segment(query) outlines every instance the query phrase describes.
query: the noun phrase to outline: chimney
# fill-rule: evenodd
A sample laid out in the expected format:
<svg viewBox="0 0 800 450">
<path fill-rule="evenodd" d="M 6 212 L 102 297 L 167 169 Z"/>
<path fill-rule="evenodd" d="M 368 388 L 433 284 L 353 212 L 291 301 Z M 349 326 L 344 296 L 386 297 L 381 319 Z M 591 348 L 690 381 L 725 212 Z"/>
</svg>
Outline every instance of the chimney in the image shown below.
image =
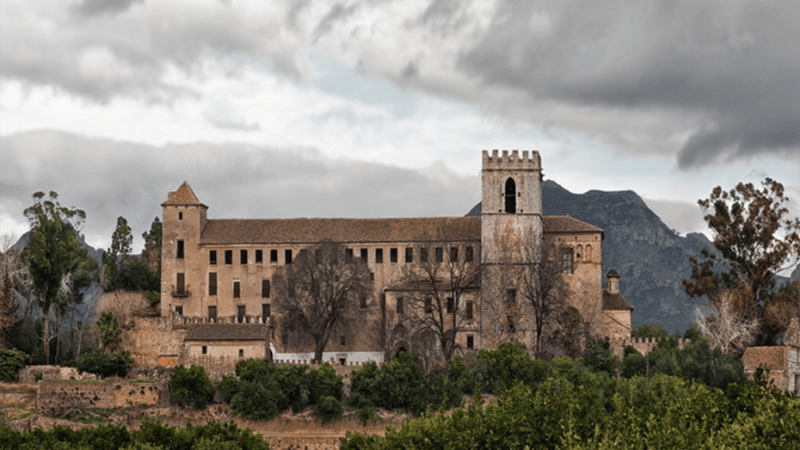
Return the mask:
<svg viewBox="0 0 800 450">
<path fill-rule="evenodd" d="M 619 281 L 620 275 L 616 270 L 612 268 L 606 276 L 608 279 L 608 292 L 612 294 L 617 294 L 619 291 Z"/>
</svg>

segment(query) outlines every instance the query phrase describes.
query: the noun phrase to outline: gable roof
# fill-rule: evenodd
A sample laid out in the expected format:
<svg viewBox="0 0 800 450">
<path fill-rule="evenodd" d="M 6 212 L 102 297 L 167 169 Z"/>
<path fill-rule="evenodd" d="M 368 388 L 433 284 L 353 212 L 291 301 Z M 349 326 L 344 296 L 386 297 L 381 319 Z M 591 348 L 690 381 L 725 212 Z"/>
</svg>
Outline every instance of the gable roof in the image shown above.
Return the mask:
<svg viewBox="0 0 800 450">
<path fill-rule="evenodd" d="M 462 217 L 394 218 L 368 219 L 330 218 L 258 219 L 217 219 L 209 220 L 201 236 L 201 244 L 310 244 L 326 240 L 341 243 L 448 242 L 481 241 L 481 217 Z M 544 216 L 544 232 L 581 233 L 579 232 L 602 232 L 602 229 L 568 216 Z"/>
<path fill-rule="evenodd" d="M 175 206 L 201 206 L 207 208 L 207 206 L 200 202 L 196 196 L 188 183 L 185 180 L 178 189 L 177 191 L 169 192 L 168 196 L 168 200 L 160 205 L 164 206 L 170 205 Z"/>
<path fill-rule="evenodd" d="M 266 324 L 198 324 L 189 326 L 184 341 L 264 341 L 267 337 L 268 328 Z"/>
<path fill-rule="evenodd" d="M 742 363 L 745 370 L 755 370 L 759 365 L 764 364 L 768 366 L 772 371 L 785 370 L 785 347 L 781 346 L 762 346 L 760 347 L 747 347 L 742 358 Z"/>
<path fill-rule="evenodd" d="M 627 310 L 631 311 L 635 308 L 619 293 L 611 293 L 607 290 L 603 290 L 603 310 Z"/>
</svg>

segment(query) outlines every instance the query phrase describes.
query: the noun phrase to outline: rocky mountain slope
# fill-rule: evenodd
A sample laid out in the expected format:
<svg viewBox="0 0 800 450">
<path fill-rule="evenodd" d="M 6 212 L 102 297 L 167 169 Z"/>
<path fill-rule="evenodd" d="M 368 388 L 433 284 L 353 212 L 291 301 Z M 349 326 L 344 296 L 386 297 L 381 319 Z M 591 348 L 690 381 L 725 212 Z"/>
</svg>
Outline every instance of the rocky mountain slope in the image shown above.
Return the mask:
<svg viewBox="0 0 800 450">
<path fill-rule="evenodd" d="M 695 304 L 685 293 L 681 281 L 690 275 L 688 258 L 699 254 L 701 249 L 714 247 L 703 234 L 692 233 L 684 237 L 679 235 L 662 222 L 634 191 L 607 192 L 594 190 L 581 194 L 571 193 L 553 181 L 548 180 L 543 183 L 543 205 L 545 215 L 568 215 L 604 229 L 605 238 L 604 261 L 604 274 L 613 267 L 621 274 L 620 290 L 635 308 L 633 315 L 633 326 L 649 323 L 658 323 L 670 332 L 683 331 L 691 325 Z M 478 215 L 481 209 L 479 204 L 467 215 Z"/>
</svg>

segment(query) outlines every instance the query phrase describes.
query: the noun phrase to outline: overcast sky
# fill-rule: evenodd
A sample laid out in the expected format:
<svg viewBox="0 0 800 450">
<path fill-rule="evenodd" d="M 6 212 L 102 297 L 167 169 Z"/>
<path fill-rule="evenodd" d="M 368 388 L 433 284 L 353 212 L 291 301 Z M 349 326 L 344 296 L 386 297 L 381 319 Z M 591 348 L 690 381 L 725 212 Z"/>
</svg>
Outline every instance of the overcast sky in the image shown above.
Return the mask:
<svg viewBox="0 0 800 450">
<path fill-rule="evenodd" d="M 209 209 L 210 218 L 307 217 L 370 217 L 464 215 L 479 199 L 482 149 L 539 150 L 546 177 L 577 193 L 593 190 L 636 190 L 669 226 L 685 233 L 704 229 L 696 199 L 707 197 L 714 186 L 732 187 L 739 181 L 758 182 L 767 176 L 783 182 L 793 200 L 792 215 L 800 214 L 800 60 L 800 1 L 472 1 L 456 0 L 335 2 L 331 1 L 5 0 L 0 5 L 0 234 L 21 235 L 28 227 L 23 212 L 35 191 L 58 191 L 62 205 L 83 208 L 88 216 L 83 230 L 91 246 L 107 248 L 118 216 L 126 217 L 134 230 L 136 252 L 141 251 L 141 238 L 170 192 L 186 180 Z"/>
</svg>

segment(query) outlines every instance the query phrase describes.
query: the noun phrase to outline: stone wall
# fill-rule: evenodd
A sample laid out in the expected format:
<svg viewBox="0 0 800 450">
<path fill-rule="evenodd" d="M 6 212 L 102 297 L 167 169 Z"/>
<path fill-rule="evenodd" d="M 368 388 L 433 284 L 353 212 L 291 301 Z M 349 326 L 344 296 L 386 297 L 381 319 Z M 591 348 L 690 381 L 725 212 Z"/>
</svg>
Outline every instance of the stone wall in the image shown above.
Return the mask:
<svg viewBox="0 0 800 450">
<path fill-rule="evenodd" d="M 153 406 L 166 405 L 168 397 L 168 384 L 164 382 L 149 383 L 99 382 L 53 381 L 55 382 L 40 382 L 37 386 L 37 410 L 42 413 L 59 414 L 75 408 L 95 408 L 106 409 L 123 408 L 137 406 Z"/>
<path fill-rule="evenodd" d="M 90 380 L 97 380 L 98 378 L 95 374 L 79 371 L 75 368 L 46 365 L 34 365 L 23 368 L 19 373 L 19 383 L 36 383 L 38 378 L 44 381 Z"/>
<path fill-rule="evenodd" d="M 636 350 L 643 355 L 646 355 L 655 349 L 658 345 L 659 338 L 630 337 L 616 338 L 610 338 L 609 341 L 611 349 L 615 356 L 621 359 L 624 357 L 624 349 L 629 345 L 633 346 L 635 350 Z M 690 340 L 686 339 L 678 339 L 678 348 L 683 349 Z"/>
<path fill-rule="evenodd" d="M 177 358 L 175 365 L 180 364 L 185 355 L 184 339 L 187 332 L 186 328 L 174 327 L 170 318 L 156 317 L 136 317 L 133 329 L 122 331 L 122 348 L 131 352 L 136 362 L 134 367 L 155 367 L 160 365 L 159 360 L 163 357 Z"/>
</svg>

